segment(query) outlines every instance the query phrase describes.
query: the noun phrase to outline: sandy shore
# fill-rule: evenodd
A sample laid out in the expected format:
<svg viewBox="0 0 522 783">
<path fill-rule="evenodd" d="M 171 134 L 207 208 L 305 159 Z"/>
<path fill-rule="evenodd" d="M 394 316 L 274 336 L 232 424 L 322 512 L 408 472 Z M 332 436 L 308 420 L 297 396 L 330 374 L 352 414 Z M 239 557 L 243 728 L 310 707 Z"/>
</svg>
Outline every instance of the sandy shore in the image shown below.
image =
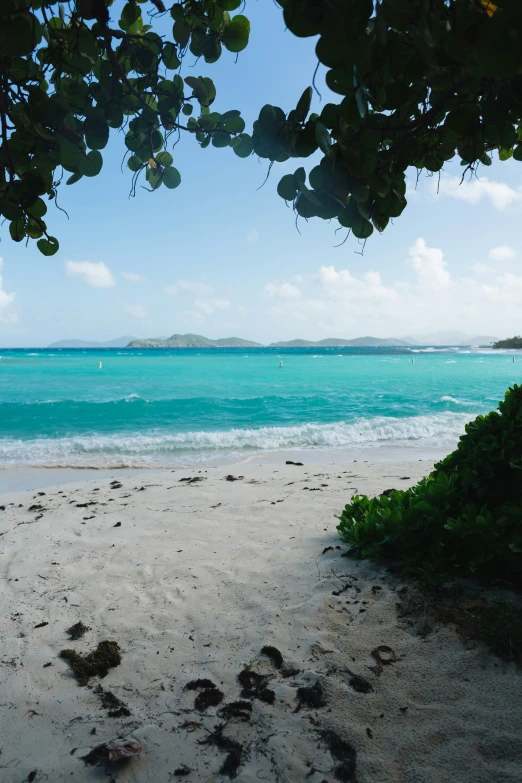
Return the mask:
<svg viewBox="0 0 522 783">
<path fill-rule="evenodd" d="M 35 491 L 2 494 L 0 502 L 2 600 L 0 620 L 0 782 L 108 781 L 162 783 L 184 779 L 198 783 L 235 779 L 241 783 L 259 781 L 329 783 L 340 780 L 362 783 L 505 783 L 519 781 L 522 762 L 522 674 L 477 643 L 466 642 L 447 626 L 420 635 L 402 625 L 395 612 L 404 585 L 380 569 L 341 557 L 334 516 L 354 492 L 372 494 L 413 484 L 432 467 L 427 462 L 357 463 L 330 465 L 259 465 L 254 461 L 231 467 L 127 475 L 114 485 L 108 476 Z M 85 655 L 106 639 L 119 643 L 122 661 L 102 679 L 91 677 L 88 688 L 80 686 L 60 651 L 67 647 Z M 82 758 L 98 746 L 122 738 L 142 744 L 141 754 L 127 761 L 88 766 Z M 373 650 L 384 644 L 397 659 L 376 676 Z M 65 631 L 80 620 L 91 630 L 74 642 Z M 277 648 L 285 659 L 282 663 L 260 653 L 265 644 Z M 203 679 L 209 682 L 187 689 L 189 683 Z"/>
</svg>

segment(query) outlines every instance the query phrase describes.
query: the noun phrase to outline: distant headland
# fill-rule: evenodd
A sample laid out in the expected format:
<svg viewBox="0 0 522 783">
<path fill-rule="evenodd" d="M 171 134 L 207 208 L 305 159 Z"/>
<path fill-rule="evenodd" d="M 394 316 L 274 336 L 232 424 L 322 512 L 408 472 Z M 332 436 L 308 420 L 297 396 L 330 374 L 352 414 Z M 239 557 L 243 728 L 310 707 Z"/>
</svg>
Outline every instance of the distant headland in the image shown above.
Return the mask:
<svg viewBox="0 0 522 783">
<path fill-rule="evenodd" d="M 245 348 L 268 347 L 280 348 L 295 347 L 326 347 L 361 346 L 371 347 L 382 346 L 408 346 L 407 342 L 394 338 L 385 339 L 370 337 L 363 337 L 350 340 L 339 338 L 329 338 L 318 341 L 311 341 L 300 339 L 278 342 L 265 346 L 259 343 L 235 337 L 212 340 L 201 335 L 189 334 L 182 335 L 176 333 L 167 339 L 156 338 L 130 341 L 128 348 L 219 348 L 236 347 Z"/>
<path fill-rule="evenodd" d="M 493 349 L 522 349 L 522 336 L 514 336 L 516 337 L 509 338 L 495 342 L 493 345 Z"/>
<path fill-rule="evenodd" d="M 518 337 L 496 342 L 497 338 L 485 336 L 471 337 L 459 332 L 442 332 L 426 335 L 407 336 L 402 338 L 384 338 L 365 336 L 351 339 L 339 338 L 327 338 L 316 341 L 303 339 L 296 339 L 265 344 L 237 337 L 212 339 L 196 334 L 174 334 L 169 337 L 161 337 L 140 339 L 130 336 L 125 336 L 104 342 L 89 341 L 77 339 L 63 340 L 51 344 L 49 348 L 56 349 L 115 348 L 144 349 L 167 348 L 261 348 L 265 347 L 274 348 L 377 347 L 448 346 L 474 346 L 504 348 L 522 348 L 522 338 Z"/>
<path fill-rule="evenodd" d="M 242 348 L 253 347 L 264 347 L 259 343 L 235 337 L 223 338 L 215 340 L 210 339 L 200 335 L 192 334 L 173 334 L 170 338 L 164 339 L 160 338 L 138 339 L 132 340 L 127 347 L 132 348 L 215 348 L 238 347 Z"/>
</svg>

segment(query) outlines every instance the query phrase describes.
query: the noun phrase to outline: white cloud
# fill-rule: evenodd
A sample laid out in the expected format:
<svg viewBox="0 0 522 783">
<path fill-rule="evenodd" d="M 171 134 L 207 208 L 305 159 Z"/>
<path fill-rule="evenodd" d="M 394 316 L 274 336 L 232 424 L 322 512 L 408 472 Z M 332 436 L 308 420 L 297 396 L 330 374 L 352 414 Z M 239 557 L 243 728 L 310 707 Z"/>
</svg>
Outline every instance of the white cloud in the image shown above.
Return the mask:
<svg viewBox="0 0 522 783">
<path fill-rule="evenodd" d="M 301 291 L 297 286 L 286 283 L 269 283 L 265 285 L 264 290 L 266 294 L 273 298 L 290 299 L 297 299 L 301 297 Z"/>
<path fill-rule="evenodd" d="M 193 310 L 185 310 L 183 313 L 184 318 L 188 324 L 194 327 L 200 327 L 205 320 L 205 316 L 200 312 L 192 309 Z"/>
<path fill-rule="evenodd" d="M 230 303 L 228 300 L 220 299 L 196 299 L 194 302 L 194 306 L 199 310 L 208 314 L 215 312 L 215 310 L 222 310 L 230 308 Z"/>
<path fill-rule="evenodd" d="M 177 287 L 183 290 L 189 291 L 199 297 L 204 297 L 212 295 L 213 291 L 213 287 L 205 283 L 183 280 L 179 280 L 177 283 Z"/>
<path fill-rule="evenodd" d="M 376 306 L 383 300 L 394 300 L 398 297 L 394 288 L 387 287 L 383 284 L 379 273 L 372 271 L 363 274 L 361 278 L 356 278 L 346 269 L 337 270 L 334 266 L 322 266 L 317 275 L 324 295 L 331 299 L 340 299 L 346 302 L 355 300 L 368 303 Z"/>
<path fill-rule="evenodd" d="M 490 180 L 486 177 L 475 178 L 470 181 L 465 180 L 461 183 L 461 178 L 447 175 L 442 175 L 439 182 L 433 178 L 432 185 L 434 192 L 438 190 L 439 194 L 464 201 L 471 204 L 476 204 L 483 199 L 488 200 L 495 209 L 500 210 L 522 203 L 522 187 L 514 189 L 505 183 Z"/>
<path fill-rule="evenodd" d="M 432 288 L 445 288 L 449 286 L 451 282 L 451 277 L 447 268 L 447 264 L 443 259 L 443 255 L 442 250 L 428 247 L 423 238 L 418 238 L 415 242 L 409 249 L 409 263 L 417 274 L 419 282 Z"/>
<path fill-rule="evenodd" d="M 484 275 L 493 272 L 494 268 L 488 265 L 481 263 L 477 263 L 470 265 L 470 269 L 480 275 Z"/>
<path fill-rule="evenodd" d="M 493 261 L 500 262 L 513 259 L 516 257 L 516 252 L 510 247 L 506 245 L 502 245 L 491 249 L 489 252 L 489 258 Z"/>
<path fill-rule="evenodd" d="M 140 274 L 131 272 L 121 272 L 122 277 L 131 282 L 135 282 L 135 283 L 139 282 L 147 280 L 146 279 L 146 277 Z"/>
<path fill-rule="evenodd" d="M 259 234 L 258 230 L 254 227 L 247 230 L 245 234 L 245 238 L 248 244 L 256 244 L 259 240 Z"/>
<path fill-rule="evenodd" d="M 140 304 L 135 305 L 124 305 L 124 311 L 129 314 L 136 318 L 141 319 L 145 319 L 148 315 L 146 309 Z"/>
<path fill-rule="evenodd" d="M 164 291 L 168 294 L 171 295 L 176 295 L 178 292 L 178 287 L 174 285 L 169 285 L 164 287 Z"/>
<path fill-rule="evenodd" d="M 519 332 L 522 307 L 522 276 L 509 273 L 495 276 L 496 270 L 483 264 L 468 268 L 467 277 L 457 277 L 450 274 L 442 249 L 430 247 L 421 237 L 412 244 L 402 266 L 405 273 L 408 266 L 414 272 L 413 280 L 405 274 L 389 283 L 375 270 L 358 275 L 350 270 L 328 265 L 321 266 L 314 275 L 307 275 L 300 286 L 301 296 L 290 301 L 276 296 L 263 316 L 270 321 L 274 340 L 299 336 L 317 339 L 324 337 L 353 337 L 366 335 L 400 338 L 404 334 L 452 329 L 478 334 L 490 334 L 502 337 Z M 279 292 L 284 284 L 283 280 L 266 284 Z"/>
<path fill-rule="evenodd" d="M 77 262 L 68 260 L 65 264 L 66 277 L 79 279 L 93 287 L 107 288 L 115 286 L 115 280 L 113 275 L 109 268 L 102 262 L 81 261 Z"/>
<path fill-rule="evenodd" d="M 16 320 L 16 316 L 13 314 L 8 312 L 8 309 L 14 300 L 16 295 L 15 293 L 8 293 L 3 290 L 3 279 L 0 273 L 0 321 L 7 322 L 11 322 Z M 2 268 L 4 259 L 0 258 L 0 271 Z"/>
</svg>

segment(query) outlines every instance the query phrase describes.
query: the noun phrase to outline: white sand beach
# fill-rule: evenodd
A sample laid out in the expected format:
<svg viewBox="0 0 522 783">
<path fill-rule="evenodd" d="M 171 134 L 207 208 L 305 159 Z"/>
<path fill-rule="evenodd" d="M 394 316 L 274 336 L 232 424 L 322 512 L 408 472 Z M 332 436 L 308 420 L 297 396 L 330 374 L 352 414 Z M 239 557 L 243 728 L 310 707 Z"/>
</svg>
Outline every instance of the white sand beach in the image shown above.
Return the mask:
<svg viewBox="0 0 522 783">
<path fill-rule="evenodd" d="M 308 465 L 260 464 L 254 460 L 244 464 L 121 476 L 121 481 L 104 475 L 78 483 L 0 495 L 0 534 L 2 601 L 0 616 L 0 782 L 5 783 L 112 780 L 124 783 L 168 783 L 182 778 L 197 783 L 226 780 L 331 783 L 340 780 L 362 783 L 519 783 L 522 769 L 522 671 L 490 654 L 483 644 L 463 639 L 448 625 L 417 633 L 398 618 L 396 609 L 405 585 L 373 564 L 342 558 L 334 517 L 355 492 L 369 494 L 410 486 L 431 469 L 429 461 Z M 122 663 L 82 688 L 59 651 L 67 647 L 85 655 L 106 639 L 119 643 Z M 121 738 L 142 744 L 141 754 L 125 761 L 88 765 L 81 759 L 96 747 Z M 377 676 L 372 651 L 383 644 L 393 650 L 382 655 L 396 659 Z M 81 620 L 89 629 L 84 637 L 72 642 L 65 631 Z M 277 648 L 285 660 L 280 668 L 260 650 L 267 645 Z M 190 689 L 188 682 L 211 680 Z"/>
</svg>

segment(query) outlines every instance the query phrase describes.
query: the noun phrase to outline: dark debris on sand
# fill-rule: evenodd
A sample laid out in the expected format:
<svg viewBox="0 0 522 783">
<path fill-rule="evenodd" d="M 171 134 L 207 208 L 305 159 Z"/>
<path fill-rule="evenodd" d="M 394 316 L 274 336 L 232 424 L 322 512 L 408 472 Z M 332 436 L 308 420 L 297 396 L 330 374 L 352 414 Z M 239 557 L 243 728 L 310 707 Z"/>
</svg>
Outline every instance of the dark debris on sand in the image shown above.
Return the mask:
<svg viewBox="0 0 522 783">
<path fill-rule="evenodd" d="M 84 762 L 86 766 L 96 766 L 100 764 L 105 763 L 108 759 L 108 747 L 107 743 L 103 743 L 93 748 L 87 755 L 80 757 Z"/>
<path fill-rule="evenodd" d="M 200 693 L 196 696 L 194 704 L 195 708 L 199 711 L 204 711 L 210 707 L 219 705 L 224 697 L 223 692 L 209 679 L 203 678 L 190 681 L 185 687 L 186 690 L 200 690 Z"/>
<path fill-rule="evenodd" d="M 245 722 L 250 720 L 253 707 L 249 701 L 243 700 L 239 700 L 224 705 L 219 711 L 219 715 L 227 719 L 237 718 Z"/>
<path fill-rule="evenodd" d="M 226 775 L 234 779 L 243 760 L 243 745 L 237 741 L 223 735 L 223 724 L 219 724 L 209 736 L 205 740 L 201 740 L 199 744 L 210 744 L 215 746 L 222 750 L 228 751 L 227 756 L 220 770 L 220 774 Z"/>
<path fill-rule="evenodd" d="M 334 769 L 335 778 L 343 783 L 357 783 L 356 776 L 356 751 L 349 743 L 344 740 L 334 731 L 327 730 L 321 732 L 321 738 L 328 748 L 334 760 L 341 763 Z"/>
<path fill-rule="evenodd" d="M 71 649 L 65 649 L 60 652 L 60 657 L 68 661 L 76 676 L 79 684 L 84 686 L 88 684 L 89 678 L 95 676 L 106 677 L 110 668 L 117 666 L 121 663 L 121 653 L 119 645 L 114 641 L 103 641 L 98 644 L 96 649 L 90 653 L 84 656 Z"/>
<path fill-rule="evenodd" d="M 215 684 L 211 680 L 206 678 L 193 680 L 185 685 L 185 690 L 195 690 L 205 688 L 216 688 Z"/>
<path fill-rule="evenodd" d="M 353 673 L 348 670 L 346 672 L 350 675 L 349 684 L 356 692 L 366 694 L 373 691 L 373 687 L 365 678 L 359 675 Z"/>
<path fill-rule="evenodd" d="M 81 621 L 79 621 L 66 630 L 66 632 L 69 636 L 71 640 L 77 640 L 83 637 L 91 628 L 87 626 Z"/>
<path fill-rule="evenodd" d="M 173 775 L 178 777 L 182 777 L 190 775 L 192 771 L 189 767 L 184 764 L 176 769 L 175 768 Z"/>
<path fill-rule="evenodd" d="M 270 645 L 266 645 L 261 649 L 261 653 L 269 657 L 277 669 L 281 669 L 284 664 L 284 659 L 282 653 L 274 646 Z"/>
<path fill-rule="evenodd" d="M 298 688 L 297 693 L 298 706 L 296 711 L 305 706 L 316 709 L 325 706 L 326 702 L 323 689 L 320 683 L 318 681 L 312 686 L 305 686 Z"/>
<path fill-rule="evenodd" d="M 224 693 L 216 687 L 203 689 L 196 697 L 194 703 L 195 708 L 199 711 L 204 711 L 213 706 L 218 706 L 224 698 Z"/>
<path fill-rule="evenodd" d="M 293 677 L 300 673 L 300 670 L 285 663 L 283 656 L 279 649 L 272 645 L 265 645 L 261 650 L 261 654 L 265 655 L 270 658 L 275 667 L 280 671 L 281 675 L 285 678 Z"/>
<path fill-rule="evenodd" d="M 275 692 L 267 687 L 268 677 L 252 671 L 249 669 L 243 669 L 238 676 L 238 680 L 242 686 L 241 696 L 245 698 L 255 698 L 269 704 L 273 704 L 275 700 Z"/>
<path fill-rule="evenodd" d="M 113 718 L 120 717 L 127 717 L 131 715 L 131 713 L 127 706 L 117 697 L 111 691 L 105 691 L 100 685 L 96 688 L 95 692 L 101 696 L 102 707 L 108 710 L 108 716 Z"/>
</svg>

